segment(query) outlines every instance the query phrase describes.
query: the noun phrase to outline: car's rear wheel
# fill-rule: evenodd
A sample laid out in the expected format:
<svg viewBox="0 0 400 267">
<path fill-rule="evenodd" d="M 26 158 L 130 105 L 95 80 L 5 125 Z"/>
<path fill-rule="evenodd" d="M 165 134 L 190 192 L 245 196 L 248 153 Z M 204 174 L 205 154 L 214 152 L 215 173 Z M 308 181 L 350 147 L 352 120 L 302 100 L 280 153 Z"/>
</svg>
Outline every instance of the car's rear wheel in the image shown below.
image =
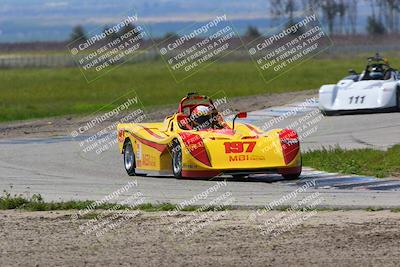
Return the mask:
<svg viewBox="0 0 400 267">
<path fill-rule="evenodd" d="M 172 167 L 173 173 L 176 178 L 182 178 L 182 149 L 180 144 L 178 140 L 175 139 L 172 144 Z"/>
<path fill-rule="evenodd" d="M 132 145 L 131 141 L 129 139 L 125 142 L 123 151 L 124 153 L 124 166 L 128 174 L 128 175 L 133 176 L 135 175 L 135 171 L 136 165 L 135 156 Z"/>
<path fill-rule="evenodd" d="M 326 110 L 322 111 L 322 112 L 324 116 L 332 116 L 336 115 L 336 112 L 334 111 L 327 111 Z"/>
</svg>

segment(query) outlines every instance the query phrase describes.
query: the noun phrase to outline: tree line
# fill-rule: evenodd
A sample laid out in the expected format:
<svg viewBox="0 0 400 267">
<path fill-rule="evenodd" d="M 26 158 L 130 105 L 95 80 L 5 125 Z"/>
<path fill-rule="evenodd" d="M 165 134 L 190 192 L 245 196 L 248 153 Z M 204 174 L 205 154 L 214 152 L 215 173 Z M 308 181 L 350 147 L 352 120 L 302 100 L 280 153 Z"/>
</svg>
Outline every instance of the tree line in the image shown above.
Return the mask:
<svg viewBox="0 0 400 267">
<path fill-rule="evenodd" d="M 327 25 L 328 31 L 332 34 L 356 34 L 357 32 L 359 5 L 363 2 L 369 6 L 371 10 L 371 14 L 367 18 L 366 32 L 370 34 L 398 33 L 400 29 L 399 25 L 400 21 L 400 0 L 312 0 L 271 0 L 270 16 L 274 19 L 278 19 L 283 16 L 287 17 L 291 22 L 294 18 L 294 14 L 299 11 L 303 12 L 312 11 L 317 13 L 322 19 L 323 24 Z"/>
<path fill-rule="evenodd" d="M 110 40 L 114 40 L 125 34 L 130 32 L 136 28 L 137 27 L 133 24 L 127 24 L 124 26 L 117 32 L 111 30 L 111 27 L 106 25 L 103 30 L 104 33 L 109 32 L 111 33 L 106 36 Z M 73 28 L 71 33 L 70 36 L 70 41 L 72 41 L 79 40 L 84 42 L 85 41 L 89 38 L 83 26 L 79 25 L 78 25 Z"/>
</svg>

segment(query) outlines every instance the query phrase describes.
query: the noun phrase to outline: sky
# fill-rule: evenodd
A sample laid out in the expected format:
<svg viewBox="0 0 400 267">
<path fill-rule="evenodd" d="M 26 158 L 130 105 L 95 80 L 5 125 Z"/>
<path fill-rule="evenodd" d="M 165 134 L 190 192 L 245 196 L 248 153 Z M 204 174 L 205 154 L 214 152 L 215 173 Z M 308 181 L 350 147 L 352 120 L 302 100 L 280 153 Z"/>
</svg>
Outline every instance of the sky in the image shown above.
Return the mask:
<svg viewBox="0 0 400 267">
<path fill-rule="evenodd" d="M 56 40 L 67 40 L 73 26 L 82 25 L 89 31 L 107 25 L 111 25 L 127 15 L 134 12 L 138 14 L 142 22 L 148 24 L 153 36 L 158 37 L 170 31 L 176 32 L 195 21 L 205 21 L 213 14 L 227 13 L 230 19 L 237 23 L 238 31 L 243 33 L 248 25 L 267 28 L 270 18 L 268 0 L 162 0 L 106 0 L 4 0 L 0 0 L 0 42 L 16 42 Z"/>
</svg>

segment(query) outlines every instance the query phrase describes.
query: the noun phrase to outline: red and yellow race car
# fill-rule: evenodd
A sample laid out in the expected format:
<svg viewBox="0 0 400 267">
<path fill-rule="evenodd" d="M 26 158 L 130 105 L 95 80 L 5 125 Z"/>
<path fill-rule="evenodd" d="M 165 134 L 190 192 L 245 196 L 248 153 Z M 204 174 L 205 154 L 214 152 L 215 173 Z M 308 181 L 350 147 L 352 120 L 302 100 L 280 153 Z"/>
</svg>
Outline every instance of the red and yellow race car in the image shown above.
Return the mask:
<svg viewBox="0 0 400 267">
<path fill-rule="evenodd" d="M 223 174 L 227 174 L 237 177 L 260 173 L 278 173 L 287 179 L 299 178 L 302 170 L 302 164 L 299 140 L 296 131 L 289 129 L 275 129 L 265 132 L 250 124 L 236 122 L 237 119 L 245 118 L 248 114 L 244 112 L 237 113 L 231 122 L 227 122 L 209 97 L 191 93 L 181 100 L 176 113 L 166 118 L 163 122 L 155 123 L 125 123 L 117 125 L 119 152 L 124 155 L 124 166 L 129 175 L 173 175 L 177 178 L 209 178 Z"/>
</svg>

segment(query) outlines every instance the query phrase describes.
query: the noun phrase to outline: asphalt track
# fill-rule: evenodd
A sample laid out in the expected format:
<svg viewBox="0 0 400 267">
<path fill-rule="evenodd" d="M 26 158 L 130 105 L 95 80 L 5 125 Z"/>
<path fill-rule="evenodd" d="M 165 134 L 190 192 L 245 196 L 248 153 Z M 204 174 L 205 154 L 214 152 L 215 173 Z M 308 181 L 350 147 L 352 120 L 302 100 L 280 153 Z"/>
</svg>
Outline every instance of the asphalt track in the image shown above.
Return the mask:
<svg viewBox="0 0 400 267">
<path fill-rule="evenodd" d="M 122 156 L 118 154 L 116 146 L 100 154 L 92 152 L 83 152 L 78 140 L 68 137 L 51 137 L 51 138 L 23 139 L 4 139 L 0 141 L 0 189 L 15 194 L 31 195 L 38 192 L 47 200 L 59 200 L 84 199 L 98 200 L 126 186 L 128 182 L 137 182 L 137 185 L 111 200 L 116 201 L 126 198 L 136 192 L 142 192 L 146 202 L 157 203 L 169 202 L 178 204 L 187 201 L 199 205 L 208 203 L 213 199 L 227 192 L 234 198 L 232 205 L 246 207 L 261 207 L 275 201 L 285 199 L 278 205 L 288 205 L 298 203 L 301 199 L 317 193 L 321 200 L 318 207 L 343 208 L 363 208 L 374 207 L 389 208 L 400 207 L 400 180 L 394 178 L 378 179 L 371 177 L 352 176 L 321 172 L 306 167 L 300 180 L 294 181 L 283 181 L 278 175 L 257 175 L 246 180 L 228 180 L 227 184 L 217 183 L 225 177 L 212 180 L 180 180 L 170 177 L 130 177 L 126 175 L 122 163 Z M 309 103 L 290 117 L 280 122 L 272 120 L 298 107 L 302 103 L 296 103 L 286 106 L 251 112 L 246 120 L 264 128 L 269 122 L 272 128 L 292 125 L 300 120 L 307 127 L 300 129 L 303 151 L 316 148 L 339 145 L 345 148 L 356 148 L 369 147 L 379 149 L 385 149 L 400 142 L 400 113 L 390 113 L 359 115 L 350 115 L 334 117 L 321 117 L 315 113 L 317 103 Z M 286 197 L 299 188 L 309 182 L 313 182 L 312 186 L 302 191 L 296 191 L 296 197 Z M 200 193 L 204 197 L 197 197 Z M 315 114 L 307 117 L 307 114 Z"/>
</svg>

